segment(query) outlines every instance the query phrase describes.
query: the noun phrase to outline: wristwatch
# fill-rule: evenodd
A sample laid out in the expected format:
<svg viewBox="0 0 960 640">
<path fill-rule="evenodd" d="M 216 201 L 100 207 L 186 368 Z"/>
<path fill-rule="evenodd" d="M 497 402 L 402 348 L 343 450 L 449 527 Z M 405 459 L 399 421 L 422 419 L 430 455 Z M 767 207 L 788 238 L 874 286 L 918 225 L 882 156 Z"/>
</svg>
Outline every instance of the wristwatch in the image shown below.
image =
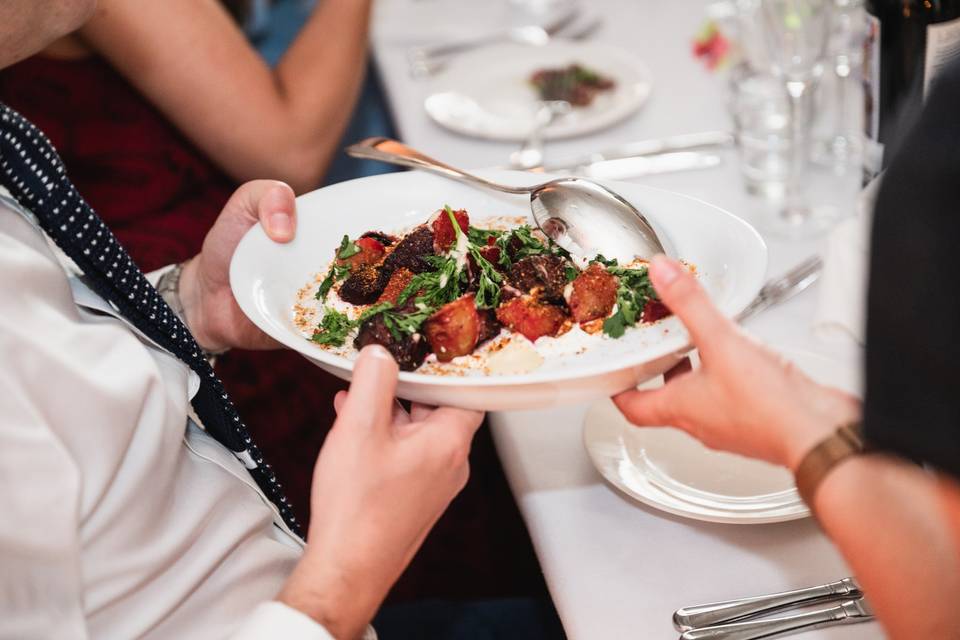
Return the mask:
<svg viewBox="0 0 960 640">
<path fill-rule="evenodd" d="M 861 426 L 858 421 L 840 426 L 834 433 L 822 441 L 804 456 L 795 473 L 796 486 L 801 497 L 808 506 L 813 510 L 815 494 L 826 475 L 840 463 L 850 457 L 863 453 L 866 449 Z"/>
<path fill-rule="evenodd" d="M 165 302 L 169 305 L 172 310 L 183 322 L 186 327 L 187 324 L 183 306 L 179 292 L 179 285 L 184 263 L 179 263 L 167 271 L 159 278 L 156 288 Z M 228 349 L 218 352 L 210 352 L 201 348 L 204 356 L 210 363 L 212 367 L 215 363 L 216 357 L 225 353 Z"/>
</svg>

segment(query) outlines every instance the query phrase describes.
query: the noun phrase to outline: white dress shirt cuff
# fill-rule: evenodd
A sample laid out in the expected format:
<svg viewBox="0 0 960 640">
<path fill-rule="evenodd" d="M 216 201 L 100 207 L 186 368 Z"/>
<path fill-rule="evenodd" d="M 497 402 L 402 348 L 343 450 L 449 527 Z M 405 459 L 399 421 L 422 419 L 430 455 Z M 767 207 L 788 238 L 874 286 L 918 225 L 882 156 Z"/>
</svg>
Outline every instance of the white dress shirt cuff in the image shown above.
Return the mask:
<svg viewBox="0 0 960 640">
<path fill-rule="evenodd" d="M 307 615 L 282 603 L 275 601 L 270 601 L 259 604 L 231 640 L 266 640 L 276 638 L 283 638 L 293 640 L 336 640 L 325 628 Z M 372 627 L 368 627 L 361 640 L 377 640 L 377 636 Z"/>
</svg>

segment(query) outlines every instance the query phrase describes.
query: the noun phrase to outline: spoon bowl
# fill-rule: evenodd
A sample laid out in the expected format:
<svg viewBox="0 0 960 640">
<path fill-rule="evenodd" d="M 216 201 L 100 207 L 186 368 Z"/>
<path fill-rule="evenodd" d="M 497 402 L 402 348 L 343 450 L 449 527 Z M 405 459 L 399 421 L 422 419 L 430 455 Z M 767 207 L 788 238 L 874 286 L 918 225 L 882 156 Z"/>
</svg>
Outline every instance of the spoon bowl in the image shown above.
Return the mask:
<svg viewBox="0 0 960 640">
<path fill-rule="evenodd" d="M 531 212 L 536 223 L 544 234 L 572 254 L 582 258 L 593 259 L 598 253 L 626 264 L 637 258 L 648 259 L 657 254 L 668 253 L 654 228 L 643 214 L 618 194 L 597 183 L 578 177 L 560 178 L 532 186 L 516 187 L 492 182 L 435 160 L 397 141 L 385 138 L 369 138 L 347 148 L 345 152 L 353 157 L 376 160 L 402 166 L 427 170 L 444 176 L 506 193 L 530 196 Z"/>
</svg>

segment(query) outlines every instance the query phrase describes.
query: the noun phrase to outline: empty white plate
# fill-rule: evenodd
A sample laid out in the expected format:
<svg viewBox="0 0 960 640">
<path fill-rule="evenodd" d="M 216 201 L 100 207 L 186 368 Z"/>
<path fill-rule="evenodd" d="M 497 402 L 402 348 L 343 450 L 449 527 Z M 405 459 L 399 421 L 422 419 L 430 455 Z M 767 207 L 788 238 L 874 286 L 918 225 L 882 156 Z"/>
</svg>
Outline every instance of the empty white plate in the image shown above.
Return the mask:
<svg viewBox="0 0 960 640">
<path fill-rule="evenodd" d="M 652 76 L 643 63 L 631 53 L 604 44 L 555 40 L 538 47 L 508 43 L 493 45 L 458 56 L 435 78 L 424 106 L 428 114 L 437 123 L 458 133 L 481 138 L 510 141 L 522 141 L 530 135 L 539 106 L 539 96 L 528 80 L 539 69 L 564 67 L 577 63 L 615 81 L 616 85 L 612 90 L 597 94 L 592 103 L 584 107 L 574 107 L 571 113 L 558 118 L 543 131 L 546 140 L 584 135 L 613 125 L 636 112 L 648 98 L 652 87 Z"/>
<path fill-rule="evenodd" d="M 595 466 L 612 485 L 638 501 L 673 514 L 711 522 L 746 524 L 778 522 L 806 517 L 810 512 L 796 492 L 792 476 L 786 469 L 734 454 L 710 450 L 694 438 L 679 430 L 671 428 L 639 428 L 628 423 L 609 399 L 594 405 L 587 413 L 584 426 L 585 446 Z M 782 353 L 817 381 L 858 393 L 858 376 L 852 367 L 810 352 L 784 349 Z M 663 383 L 658 381 L 644 386 L 655 387 Z"/>
</svg>

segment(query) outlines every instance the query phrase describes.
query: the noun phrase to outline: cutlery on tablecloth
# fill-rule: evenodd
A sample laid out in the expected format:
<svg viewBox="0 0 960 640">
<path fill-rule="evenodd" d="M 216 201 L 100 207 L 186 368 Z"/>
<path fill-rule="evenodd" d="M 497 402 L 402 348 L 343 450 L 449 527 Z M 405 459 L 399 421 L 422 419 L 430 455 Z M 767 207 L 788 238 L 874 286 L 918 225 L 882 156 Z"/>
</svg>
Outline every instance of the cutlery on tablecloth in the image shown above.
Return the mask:
<svg viewBox="0 0 960 640">
<path fill-rule="evenodd" d="M 854 578 L 847 577 L 837 581 L 808 588 L 680 608 L 673 614 L 673 622 L 676 629 L 682 631 L 737 621 L 794 607 L 804 606 L 829 600 L 848 599 L 862 596 L 862 591 Z M 782 287 L 778 286 L 781 281 L 792 282 L 791 278 L 787 277 L 776 280 L 765 286 L 761 292 L 770 288 L 780 291 L 789 290 L 789 284 Z M 801 267 L 806 265 L 811 261 L 806 261 Z M 804 282 L 803 278 L 795 282 Z"/>
<path fill-rule="evenodd" d="M 527 25 L 508 29 L 485 37 L 426 46 L 412 47 L 406 51 L 412 77 L 424 77 L 436 72 L 443 66 L 441 59 L 486 45 L 504 41 L 533 45 L 544 45 L 562 29 L 571 23 L 579 14 L 579 9 L 574 7 L 545 25 Z M 591 31 L 595 28 L 595 24 L 587 24 Z M 570 36 L 576 38 L 576 33 Z"/>
<path fill-rule="evenodd" d="M 782 276 L 767 282 L 754 299 L 736 318 L 737 322 L 742 322 L 773 305 L 778 304 L 792 297 L 805 289 L 816 281 L 820 277 L 823 267 L 823 261 L 819 255 L 808 258 L 800 263 Z"/>
<path fill-rule="evenodd" d="M 680 640 L 759 640 L 831 626 L 867 622 L 874 619 L 872 608 L 864 597 L 853 600 L 846 600 L 837 605 L 812 611 L 777 617 L 751 620 L 688 630 L 680 636 Z"/>
<path fill-rule="evenodd" d="M 730 147 L 734 141 L 732 133 L 717 130 L 683 134 L 661 138 L 631 142 L 606 150 L 582 155 L 531 169 L 536 171 L 545 172 L 576 169 L 600 162 L 661 154 L 668 152 Z"/>
</svg>

